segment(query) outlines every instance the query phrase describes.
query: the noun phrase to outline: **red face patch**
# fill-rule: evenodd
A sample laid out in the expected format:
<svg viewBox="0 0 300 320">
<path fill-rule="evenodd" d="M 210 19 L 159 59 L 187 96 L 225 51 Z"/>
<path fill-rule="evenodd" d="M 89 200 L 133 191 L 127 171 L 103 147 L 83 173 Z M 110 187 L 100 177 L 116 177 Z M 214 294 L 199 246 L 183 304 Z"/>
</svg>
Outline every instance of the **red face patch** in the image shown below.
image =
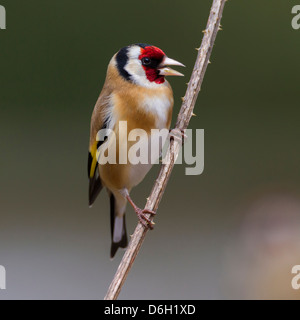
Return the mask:
<svg viewBox="0 0 300 320">
<path fill-rule="evenodd" d="M 162 60 L 165 55 L 165 53 L 160 49 L 154 46 L 147 46 L 149 47 L 141 48 L 141 56 L 140 54 L 139 59 L 142 59 L 143 57 L 147 57 L 159 60 Z"/>
<path fill-rule="evenodd" d="M 151 82 L 154 82 L 158 84 L 164 83 L 165 79 L 164 80 L 164 76 L 160 75 L 159 74 L 158 66 L 162 61 L 165 56 L 165 53 L 160 49 L 154 46 L 147 46 L 149 47 L 141 48 L 141 53 L 139 57 L 140 60 L 143 61 L 143 58 L 147 58 L 151 59 L 151 64 L 147 65 L 142 64 L 143 67 L 145 71 L 147 79 Z"/>
</svg>

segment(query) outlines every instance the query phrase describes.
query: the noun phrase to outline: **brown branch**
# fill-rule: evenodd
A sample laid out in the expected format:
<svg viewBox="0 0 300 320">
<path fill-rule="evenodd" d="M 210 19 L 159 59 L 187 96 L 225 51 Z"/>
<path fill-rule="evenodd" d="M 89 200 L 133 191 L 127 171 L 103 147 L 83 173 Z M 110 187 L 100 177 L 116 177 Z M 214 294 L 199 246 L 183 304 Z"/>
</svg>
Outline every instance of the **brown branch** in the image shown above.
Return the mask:
<svg viewBox="0 0 300 320">
<path fill-rule="evenodd" d="M 196 61 L 180 111 L 177 120 L 175 129 L 183 130 L 187 128 L 192 115 L 193 111 L 203 80 L 218 30 L 220 30 L 220 22 L 226 0 L 213 0 L 213 1 L 206 29 L 203 31 L 204 35 L 201 46 L 198 50 L 198 55 Z M 138 253 L 148 230 L 139 223 L 136 228 L 129 245 L 124 255 L 112 282 L 104 299 L 107 300 L 116 300 Z M 156 211 L 161 200 L 180 150 L 181 144 L 175 139 L 171 141 L 169 150 L 167 156 L 169 160 L 167 164 L 163 164 L 158 177 L 155 183 L 150 196 L 147 200 L 146 207 L 147 209 Z"/>
</svg>

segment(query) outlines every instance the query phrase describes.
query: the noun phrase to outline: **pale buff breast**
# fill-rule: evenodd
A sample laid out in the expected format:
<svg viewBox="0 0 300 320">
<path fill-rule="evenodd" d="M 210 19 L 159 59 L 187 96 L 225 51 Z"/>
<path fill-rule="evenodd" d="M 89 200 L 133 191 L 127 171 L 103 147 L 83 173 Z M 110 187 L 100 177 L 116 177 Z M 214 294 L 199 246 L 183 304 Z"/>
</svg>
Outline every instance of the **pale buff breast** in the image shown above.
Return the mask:
<svg viewBox="0 0 300 320">
<path fill-rule="evenodd" d="M 119 137 L 117 127 L 119 121 L 127 121 L 128 125 L 128 135 L 132 129 L 142 129 L 146 131 L 147 135 L 139 140 L 138 145 L 141 150 L 147 150 L 148 155 L 147 164 L 141 163 L 133 163 L 127 158 L 129 164 L 123 165 L 118 164 L 118 159 L 119 155 L 118 150 L 117 151 L 117 164 L 100 166 L 100 175 L 105 185 L 112 189 L 120 189 L 125 188 L 130 189 L 141 182 L 159 156 L 162 144 L 157 145 L 152 143 L 152 150 L 150 149 L 151 129 L 169 129 L 171 120 L 173 104 L 173 99 L 172 90 L 167 82 L 164 86 L 158 89 L 139 89 L 127 91 L 123 90 L 112 97 L 114 117 L 119 116 L 115 123 L 115 129 L 117 140 L 117 149 L 119 145 L 124 143 L 127 137 L 123 136 Z M 128 156 L 134 155 L 134 149 L 131 149 L 136 142 L 127 142 L 127 146 Z M 159 141 L 157 138 L 153 140 Z M 153 153 L 153 147 L 155 150 Z"/>
<path fill-rule="evenodd" d="M 142 159 L 143 160 L 147 159 L 148 164 L 138 163 L 140 164 L 131 164 L 128 173 L 131 187 L 138 185 L 144 178 L 151 168 L 153 163 L 157 162 L 163 145 L 167 137 L 165 136 L 162 138 L 157 137 L 152 139 L 148 131 L 148 137 L 140 139 L 138 143 L 140 147 L 140 150 L 146 154 Z M 172 112 L 173 102 L 173 97 L 171 97 L 163 90 L 152 95 L 147 96 L 143 99 L 142 104 L 142 108 L 148 113 L 155 117 L 155 123 L 152 129 L 169 129 L 170 123 L 170 113 Z"/>
</svg>

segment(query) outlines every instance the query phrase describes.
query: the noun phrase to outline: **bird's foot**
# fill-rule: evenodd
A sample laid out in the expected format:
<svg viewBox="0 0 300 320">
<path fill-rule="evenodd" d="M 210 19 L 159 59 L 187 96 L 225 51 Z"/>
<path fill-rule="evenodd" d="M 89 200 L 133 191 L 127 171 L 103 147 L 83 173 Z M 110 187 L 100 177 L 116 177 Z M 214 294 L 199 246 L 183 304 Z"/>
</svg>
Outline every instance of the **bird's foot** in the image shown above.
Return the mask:
<svg viewBox="0 0 300 320">
<path fill-rule="evenodd" d="M 145 228 L 153 230 L 154 226 L 155 223 L 149 219 L 146 215 L 147 214 L 154 215 L 157 213 L 151 210 L 145 209 L 141 209 L 137 207 L 135 208 L 134 208 L 138 218 L 140 222 Z"/>
<path fill-rule="evenodd" d="M 154 227 L 154 222 L 149 219 L 146 215 L 146 214 L 150 214 L 152 216 L 156 214 L 156 212 L 148 209 L 141 209 L 138 207 L 136 205 L 131 198 L 127 189 L 125 189 L 125 196 L 128 201 L 132 206 L 134 209 L 140 222 L 144 227 L 148 229 L 148 228 L 152 230 Z"/>
<path fill-rule="evenodd" d="M 186 138 L 187 140 L 187 135 L 185 134 L 185 130 L 183 129 L 175 128 L 171 130 L 169 130 L 170 138 L 172 140 L 176 140 L 180 143 L 183 143 Z"/>
</svg>

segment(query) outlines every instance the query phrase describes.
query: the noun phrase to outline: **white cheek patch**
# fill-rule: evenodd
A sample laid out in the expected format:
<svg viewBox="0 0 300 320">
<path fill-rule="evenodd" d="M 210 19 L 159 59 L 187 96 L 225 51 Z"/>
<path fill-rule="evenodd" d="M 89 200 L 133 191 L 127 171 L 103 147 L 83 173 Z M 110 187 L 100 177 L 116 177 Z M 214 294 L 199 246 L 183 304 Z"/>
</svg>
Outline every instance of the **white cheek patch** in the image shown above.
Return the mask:
<svg viewBox="0 0 300 320">
<path fill-rule="evenodd" d="M 127 54 L 128 56 L 128 58 L 133 60 L 138 59 L 141 54 L 141 48 L 138 46 L 134 46 L 130 47 Z"/>
<path fill-rule="evenodd" d="M 130 60 L 130 62 L 128 62 L 124 69 L 129 73 L 131 78 L 133 79 L 142 77 L 146 78 L 144 69 L 143 68 L 141 64 L 140 64 L 138 59 L 136 60 Z"/>
<path fill-rule="evenodd" d="M 131 47 L 128 51 L 128 61 L 124 69 L 130 74 L 133 79 L 134 76 L 141 77 L 145 77 L 145 73 L 143 68 L 139 59 L 139 57 L 141 53 L 141 48 L 139 47 Z"/>
</svg>

